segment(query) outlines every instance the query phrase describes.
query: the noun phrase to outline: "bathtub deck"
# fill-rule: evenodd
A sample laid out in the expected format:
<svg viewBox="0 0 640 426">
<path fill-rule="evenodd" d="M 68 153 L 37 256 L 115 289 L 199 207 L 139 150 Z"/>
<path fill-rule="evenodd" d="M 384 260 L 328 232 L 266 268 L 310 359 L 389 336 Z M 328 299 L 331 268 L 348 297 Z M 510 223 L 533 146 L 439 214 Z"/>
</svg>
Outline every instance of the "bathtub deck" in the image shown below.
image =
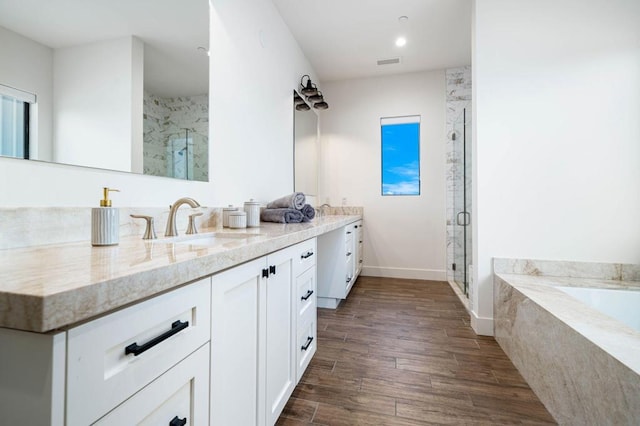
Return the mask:
<svg viewBox="0 0 640 426">
<path fill-rule="evenodd" d="M 640 283 L 633 281 L 609 280 L 597 278 L 582 278 L 496 273 L 494 277 L 494 325 L 496 339 L 536 393 L 559 423 L 570 425 L 601 424 L 639 424 L 640 415 L 640 333 L 568 295 L 557 288 L 558 285 L 585 287 L 592 286 L 625 288 L 630 287 L 637 288 Z"/>
</svg>

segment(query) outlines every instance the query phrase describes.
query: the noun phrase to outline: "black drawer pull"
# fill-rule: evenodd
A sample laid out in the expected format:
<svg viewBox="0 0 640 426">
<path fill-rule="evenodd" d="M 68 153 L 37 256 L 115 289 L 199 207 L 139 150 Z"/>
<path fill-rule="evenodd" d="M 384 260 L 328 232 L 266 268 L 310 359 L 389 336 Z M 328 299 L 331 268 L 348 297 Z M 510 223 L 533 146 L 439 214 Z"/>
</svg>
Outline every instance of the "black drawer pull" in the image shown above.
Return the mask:
<svg viewBox="0 0 640 426">
<path fill-rule="evenodd" d="M 276 272 L 276 265 L 270 265 L 269 268 L 269 274 L 274 274 L 275 276 Z"/>
<path fill-rule="evenodd" d="M 134 354 L 134 356 L 138 356 L 148 350 L 165 340 L 181 331 L 185 329 L 189 326 L 189 322 L 187 321 L 182 322 L 179 320 L 172 323 L 170 330 L 154 338 L 141 346 L 134 342 L 125 348 L 125 355 Z"/>
<path fill-rule="evenodd" d="M 346 234 L 348 235 L 352 233 L 351 231 L 347 231 Z"/>
<path fill-rule="evenodd" d="M 314 339 L 313 337 L 309 336 L 307 339 L 306 343 L 301 348 L 301 350 L 305 351 L 308 350 L 309 346 L 310 346 Z"/>
<path fill-rule="evenodd" d="M 301 297 L 301 300 L 308 300 L 309 298 L 314 292 L 313 290 L 308 290 L 306 294 L 306 295 Z"/>
<path fill-rule="evenodd" d="M 314 252 L 310 251 L 306 252 L 305 254 L 301 255 L 301 259 L 306 259 L 314 255 Z"/>
<path fill-rule="evenodd" d="M 186 425 L 187 421 L 187 418 L 180 419 L 178 416 L 176 416 L 170 421 L 169 426 L 182 426 Z"/>
<path fill-rule="evenodd" d="M 351 252 L 347 252 L 346 255 L 347 257 L 352 255 L 352 253 Z"/>
</svg>

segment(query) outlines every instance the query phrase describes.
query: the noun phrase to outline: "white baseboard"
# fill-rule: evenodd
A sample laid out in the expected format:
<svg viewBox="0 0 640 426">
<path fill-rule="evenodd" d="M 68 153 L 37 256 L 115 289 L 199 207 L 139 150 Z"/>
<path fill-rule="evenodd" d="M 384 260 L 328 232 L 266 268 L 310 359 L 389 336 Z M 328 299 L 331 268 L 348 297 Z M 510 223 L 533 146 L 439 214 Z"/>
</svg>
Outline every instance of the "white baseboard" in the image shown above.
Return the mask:
<svg viewBox="0 0 640 426">
<path fill-rule="evenodd" d="M 361 275 L 365 276 L 378 277 L 408 279 L 431 280 L 438 281 L 446 281 L 446 270 L 440 270 L 419 269 L 405 268 L 381 267 L 367 266 L 363 266 Z"/>
<path fill-rule="evenodd" d="M 317 297 L 316 301 L 317 305 L 317 307 L 321 308 L 336 309 L 340 302 L 340 299 L 332 298 Z"/>
<path fill-rule="evenodd" d="M 493 320 L 492 318 L 478 317 L 475 312 L 471 311 L 470 313 L 471 321 L 471 325 L 476 334 L 480 335 L 489 336 L 494 336 Z"/>
</svg>

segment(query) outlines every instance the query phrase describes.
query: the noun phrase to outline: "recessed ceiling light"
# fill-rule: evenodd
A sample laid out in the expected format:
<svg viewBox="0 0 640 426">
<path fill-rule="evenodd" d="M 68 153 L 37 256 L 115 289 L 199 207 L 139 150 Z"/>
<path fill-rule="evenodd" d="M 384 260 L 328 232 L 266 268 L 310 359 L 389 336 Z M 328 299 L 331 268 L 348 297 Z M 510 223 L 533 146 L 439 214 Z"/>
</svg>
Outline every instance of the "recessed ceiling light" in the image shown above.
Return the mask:
<svg viewBox="0 0 640 426">
<path fill-rule="evenodd" d="M 398 37 L 395 42 L 396 46 L 401 47 L 405 46 L 407 42 L 406 38 L 402 37 Z"/>
<path fill-rule="evenodd" d="M 206 53 L 208 57 L 209 55 L 210 57 L 210 53 L 208 49 L 202 46 L 198 46 L 200 47 L 196 47 L 198 48 L 196 49 L 202 53 Z"/>
<path fill-rule="evenodd" d="M 398 21 L 401 23 L 399 24 L 403 24 L 407 22 L 409 18 L 408 17 L 403 15 L 398 18 Z"/>
</svg>

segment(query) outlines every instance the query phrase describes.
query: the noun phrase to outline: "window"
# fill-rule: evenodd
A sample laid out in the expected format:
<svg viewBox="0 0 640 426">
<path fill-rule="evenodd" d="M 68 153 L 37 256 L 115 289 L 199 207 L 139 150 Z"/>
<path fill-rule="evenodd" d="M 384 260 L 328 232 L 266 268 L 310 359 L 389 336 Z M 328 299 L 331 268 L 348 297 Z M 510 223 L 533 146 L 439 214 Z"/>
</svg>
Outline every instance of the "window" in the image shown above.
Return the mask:
<svg viewBox="0 0 640 426">
<path fill-rule="evenodd" d="M 0 85 L 0 156 L 5 156 L 29 159 L 29 118 L 30 104 L 35 102 L 35 95 L 30 94 L 7 86 Z"/>
<path fill-rule="evenodd" d="M 398 117 L 381 118 L 382 173 L 382 195 L 420 195 L 420 157 L 419 153 L 420 139 L 420 116 L 405 116 Z"/>
</svg>

